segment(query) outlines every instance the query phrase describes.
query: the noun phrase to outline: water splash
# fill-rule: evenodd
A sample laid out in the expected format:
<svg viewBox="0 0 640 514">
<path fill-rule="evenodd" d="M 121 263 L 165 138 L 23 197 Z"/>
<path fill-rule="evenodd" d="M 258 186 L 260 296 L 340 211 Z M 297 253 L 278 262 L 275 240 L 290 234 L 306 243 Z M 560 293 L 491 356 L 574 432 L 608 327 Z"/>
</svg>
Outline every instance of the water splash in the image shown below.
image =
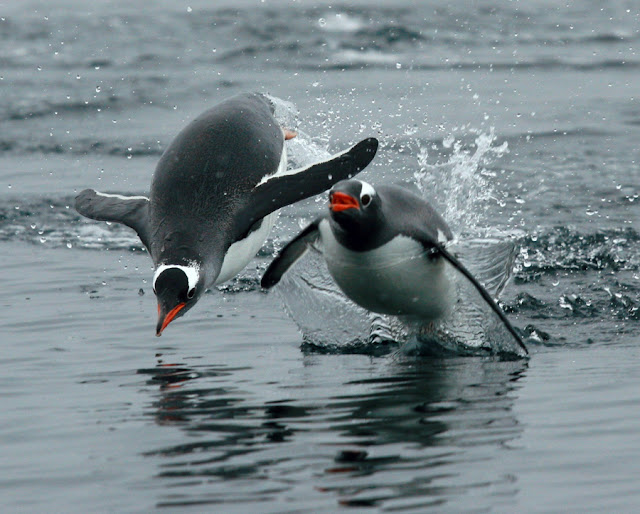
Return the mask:
<svg viewBox="0 0 640 514">
<path fill-rule="evenodd" d="M 278 289 L 286 309 L 302 331 L 305 342 L 316 347 L 335 351 L 366 350 L 370 344 L 377 349 L 382 342 L 387 345 L 404 343 L 417 338 L 419 347 L 434 346 L 458 353 L 493 353 L 523 355 L 516 341 L 466 279 L 457 274 L 451 279 L 463 299 L 449 318 L 440 323 L 436 332 L 425 333 L 422 327 L 393 316 L 382 316 L 368 312 L 347 299 L 332 279 L 319 250 L 311 252 L 286 274 Z M 444 162 L 429 163 L 427 147 L 421 147 L 416 155 L 421 168 L 414 175 L 418 187 L 425 196 L 435 195 L 445 206 L 444 216 L 457 230 L 465 223 L 465 235 L 479 232 L 483 209 L 493 197 L 494 183 L 487 166 L 507 151 L 507 144 L 497 145 L 495 133 L 492 128 L 489 133 L 470 131 L 475 136 L 473 141 L 456 140 L 451 134 L 442 141 L 441 150 L 448 156 Z M 467 246 L 459 241 L 455 250 L 479 279 L 485 283 L 493 295 L 498 295 L 510 277 L 516 251 L 513 242 L 485 238 L 469 245 L 467 236 Z M 302 144 L 298 149 L 306 159 L 318 157 L 318 147 L 306 137 L 300 137 Z"/>
<path fill-rule="evenodd" d="M 298 136 L 286 142 L 286 146 L 288 161 L 288 168 L 291 169 L 298 167 L 303 167 L 318 161 L 325 160 L 331 155 L 328 149 L 328 139 L 321 137 L 313 138 L 309 135 L 298 128 L 299 120 L 299 111 L 296 106 L 292 102 L 270 95 L 264 95 L 273 103 L 275 110 L 274 115 L 276 119 L 281 126 L 296 132 Z"/>
<path fill-rule="evenodd" d="M 449 135 L 443 139 L 441 149 L 435 145 L 431 147 L 447 159 L 443 162 L 429 163 L 429 151 L 427 146 L 420 146 L 417 158 L 420 169 L 414 173 L 415 184 L 426 198 L 434 199 L 444 207 L 443 216 L 456 234 L 478 235 L 482 232 L 481 225 L 485 212 L 494 198 L 495 173 L 489 170 L 489 165 L 508 152 L 508 142 L 496 145 L 497 137 L 492 126 L 488 133 L 473 129 L 469 133 L 476 136 L 471 144 L 464 139 L 455 139 L 453 135 Z"/>
<path fill-rule="evenodd" d="M 437 322 L 425 324 L 398 316 L 376 314 L 363 309 L 347 298 L 332 279 L 319 249 L 313 249 L 290 269 L 276 289 L 284 303 L 286 311 L 302 331 L 304 342 L 316 351 L 335 353 L 381 353 L 381 347 L 391 351 L 401 344 L 403 353 L 451 353 L 465 355 L 477 355 L 496 354 L 523 357 L 525 353 L 503 323 L 480 296 L 466 278 L 452 268 L 447 273 L 460 301 L 456 302 L 452 312 Z M 500 289 L 501 283 L 493 283 L 493 290 Z M 500 258 L 501 269 L 505 269 L 504 260 Z M 494 261 L 487 268 L 493 269 Z"/>
</svg>

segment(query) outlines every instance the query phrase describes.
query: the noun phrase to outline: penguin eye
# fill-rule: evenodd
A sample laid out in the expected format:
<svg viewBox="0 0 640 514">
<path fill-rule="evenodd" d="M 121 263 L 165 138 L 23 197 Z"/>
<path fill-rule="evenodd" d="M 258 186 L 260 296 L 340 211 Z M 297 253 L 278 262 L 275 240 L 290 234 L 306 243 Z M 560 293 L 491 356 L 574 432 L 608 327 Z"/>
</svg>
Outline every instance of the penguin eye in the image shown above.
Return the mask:
<svg viewBox="0 0 640 514">
<path fill-rule="evenodd" d="M 371 201 L 371 196 L 368 194 L 363 194 L 360 200 L 362 205 L 365 206 L 367 206 Z"/>
<path fill-rule="evenodd" d="M 192 299 L 194 297 L 195 293 L 195 288 L 192 288 L 188 290 L 187 295 L 187 299 Z"/>
</svg>

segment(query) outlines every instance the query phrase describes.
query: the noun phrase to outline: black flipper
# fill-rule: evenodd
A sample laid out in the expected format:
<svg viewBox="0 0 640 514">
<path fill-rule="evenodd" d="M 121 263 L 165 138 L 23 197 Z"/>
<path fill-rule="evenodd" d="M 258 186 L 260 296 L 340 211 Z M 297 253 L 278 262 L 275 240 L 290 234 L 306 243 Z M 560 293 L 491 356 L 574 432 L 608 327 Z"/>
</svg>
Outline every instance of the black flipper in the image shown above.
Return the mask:
<svg viewBox="0 0 640 514">
<path fill-rule="evenodd" d="M 422 244 L 428 251 L 436 252 L 443 256 L 449 263 L 464 275 L 487 303 L 503 323 L 507 329 L 515 339 L 517 343 L 528 356 L 528 351 L 523 341 L 502 310 L 487 291 L 476 279 L 458 259 L 454 256 L 440 244 L 435 244 L 431 241 L 423 241 Z"/>
<path fill-rule="evenodd" d="M 306 167 L 288 171 L 280 175 L 275 175 L 265 178 L 253 191 L 243 213 L 239 218 L 251 223 L 283 207 L 304 199 L 321 193 L 329 189 L 338 181 L 352 177 L 361 171 L 371 162 L 375 155 L 378 147 L 378 141 L 374 138 L 368 138 L 358 143 L 347 150 L 333 156 L 326 161 L 315 163 Z"/>
<path fill-rule="evenodd" d="M 150 239 L 148 217 L 149 198 L 141 196 L 125 196 L 98 192 L 92 189 L 85 189 L 76 198 L 75 207 L 78 213 L 84 216 L 95 220 L 121 223 L 135 230 L 146 248 L 150 251 Z"/>
<path fill-rule="evenodd" d="M 266 289 L 271 288 L 279 282 L 286 271 L 300 258 L 306 253 L 308 246 L 317 240 L 319 236 L 318 225 L 323 218 L 321 217 L 314 221 L 304 229 L 282 249 L 276 258 L 270 264 L 262 278 L 261 282 L 261 286 Z"/>
</svg>

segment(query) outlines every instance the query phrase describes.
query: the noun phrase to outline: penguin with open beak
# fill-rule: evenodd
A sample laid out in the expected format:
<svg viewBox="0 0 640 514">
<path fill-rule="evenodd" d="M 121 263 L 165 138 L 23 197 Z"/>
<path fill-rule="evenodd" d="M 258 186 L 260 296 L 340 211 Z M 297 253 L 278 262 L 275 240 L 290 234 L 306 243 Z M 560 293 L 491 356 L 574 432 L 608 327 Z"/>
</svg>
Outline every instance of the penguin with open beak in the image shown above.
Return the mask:
<svg viewBox="0 0 640 514">
<path fill-rule="evenodd" d="M 450 313 L 458 300 L 450 268 L 464 275 L 499 318 L 523 350 L 527 351 L 522 339 L 491 296 L 466 268 L 445 246 L 454 238 L 449 226 L 428 202 L 403 187 L 388 185 L 374 186 L 356 179 L 339 181 L 329 192 L 329 211 L 311 223 L 286 245 L 272 262 L 263 276 L 261 283 L 264 288 L 270 288 L 279 282 L 283 275 L 307 250 L 310 245 L 318 241 L 329 272 L 344 294 L 357 304 L 372 312 L 402 316 L 426 322 L 437 321 Z"/>
</svg>

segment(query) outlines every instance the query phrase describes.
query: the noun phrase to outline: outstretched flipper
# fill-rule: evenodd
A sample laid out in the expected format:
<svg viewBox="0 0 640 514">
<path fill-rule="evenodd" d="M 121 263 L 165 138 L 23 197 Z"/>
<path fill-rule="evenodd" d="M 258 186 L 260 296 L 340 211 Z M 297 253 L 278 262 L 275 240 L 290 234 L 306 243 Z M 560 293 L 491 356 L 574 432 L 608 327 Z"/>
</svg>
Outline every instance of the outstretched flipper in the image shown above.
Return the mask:
<svg viewBox="0 0 640 514">
<path fill-rule="evenodd" d="M 441 255 L 456 269 L 465 276 L 502 322 L 508 331 L 514 338 L 523 351 L 528 355 L 528 351 L 521 338 L 502 310 L 488 292 L 467 269 L 460 261 L 441 245 L 432 241 L 423 239 L 421 242 L 427 251 L 432 252 L 436 252 Z"/>
<path fill-rule="evenodd" d="M 142 196 L 126 196 L 115 194 L 110 194 L 98 192 L 92 189 L 84 189 L 76 198 L 75 208 L 81 215 L 95 220 L 121 223 L 135 230 L 146 248 L 150 251 L 150 239 L 148 217 L 149 198 Z"/>
<path fill-rule="evenodd" d="M 378 141 L 374 138 L 367 138 L 348 149 L 331 157 L 327 161 L 318 162 L 308 166 L 265 177 L 255 188 L 246 204 L 245 211 L 238 219 L 249 219 L 251 223 L 285 206 L 323 192 L 332 187 L 334 183 L 354 176 L 361 171 L 371 162 L 375 155 L 378 147 Z"/>
<path fill-rule="evenodd" d="M 316 241 L 319 236 L 318 225 L 323 218 L 321 217 L 314 221 L 304 229 L 282 249 L 277 257 L 270 264 L 262 278 L 261 282 L 261 286 L 266 289 L 271 288 L 279 282 L 286 271 L 299 259 L 305 254 L 308 249 L 309 245 Z"/>
</svg>

